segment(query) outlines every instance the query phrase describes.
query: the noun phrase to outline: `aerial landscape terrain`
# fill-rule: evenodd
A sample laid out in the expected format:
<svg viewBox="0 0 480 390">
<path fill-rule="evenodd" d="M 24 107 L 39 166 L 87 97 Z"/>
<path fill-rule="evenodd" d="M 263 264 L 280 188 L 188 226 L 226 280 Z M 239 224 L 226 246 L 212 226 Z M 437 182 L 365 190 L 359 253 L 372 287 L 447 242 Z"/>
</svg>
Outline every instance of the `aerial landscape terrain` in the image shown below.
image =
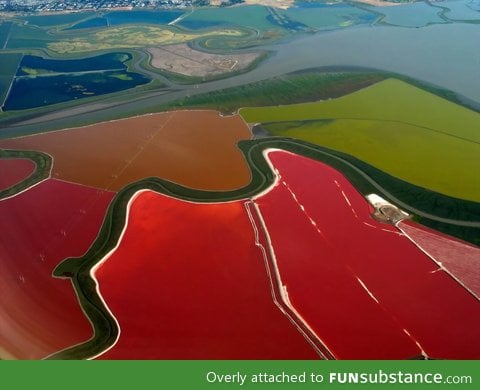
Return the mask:
<svg viewBox="0 0 480 390">
<path fill-rule="evenodd" d="M 480 0 L 409 1 L 405 0 L 0 0 L 0 359 L 238 359 L 305 360 L 480 359 L 480 51 Z"/>
</svg>

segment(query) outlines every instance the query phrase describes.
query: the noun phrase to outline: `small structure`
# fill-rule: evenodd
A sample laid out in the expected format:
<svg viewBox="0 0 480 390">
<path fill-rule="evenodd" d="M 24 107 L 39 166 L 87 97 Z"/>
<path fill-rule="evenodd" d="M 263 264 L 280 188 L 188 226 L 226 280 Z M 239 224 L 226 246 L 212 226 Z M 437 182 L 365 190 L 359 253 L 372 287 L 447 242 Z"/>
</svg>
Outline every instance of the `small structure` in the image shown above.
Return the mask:
<svg viewBox="0 0 480 390">
<path fill-rule="evenodd" d="M 370 194 L 366 196 L 366 198 L 370 204 L 374 207 L 375 211 L 372 215 L 377 220 L 381 222 L 388 223 L 395 225 L 397 223 L 402 220 L 411 218 L 411 215 L 405 212 L 376 194 Z"/>
</svg>

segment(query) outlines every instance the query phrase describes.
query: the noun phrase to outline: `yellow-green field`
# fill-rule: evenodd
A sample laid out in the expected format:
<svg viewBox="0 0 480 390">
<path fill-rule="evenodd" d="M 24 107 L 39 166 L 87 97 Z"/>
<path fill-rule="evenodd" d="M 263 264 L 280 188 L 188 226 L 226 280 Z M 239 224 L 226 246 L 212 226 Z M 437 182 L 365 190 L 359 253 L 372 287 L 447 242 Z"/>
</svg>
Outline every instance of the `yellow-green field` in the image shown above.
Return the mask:
<svg viewBox="0 0 480 390">
<path fill-rule="evenodd" d="M 222 36 L 239 37 L 245 35 L 241 31 L 233 29 L 221 29 L 196 33 L 188 33 L 180 32 L 174 29 L 161 26 L 121 26 L 119 27 L 89 33 L 80 37 L 67 39 L 54 42 L 48 44 L 48 49 L 59 54 L 68 54 L 101 50 L 142 47 L 181 43 L 204 37 L 215 36 Z"/>
<path fill-rule="evenodd" d="M 273 134 L 301 139 L 350 154 L 394 176 L 419 186 L 447 195 L 467 200 L 480 201 L 480 176 L 478 172 L 480 165 L 480 114 L 453 103 L 399 80 L 388 79 L 365 89 L 337 99 L 312 103 L 273 107 L 241 109 L 241 114 L 248 123 L 260 123 Z"/>
</svg>

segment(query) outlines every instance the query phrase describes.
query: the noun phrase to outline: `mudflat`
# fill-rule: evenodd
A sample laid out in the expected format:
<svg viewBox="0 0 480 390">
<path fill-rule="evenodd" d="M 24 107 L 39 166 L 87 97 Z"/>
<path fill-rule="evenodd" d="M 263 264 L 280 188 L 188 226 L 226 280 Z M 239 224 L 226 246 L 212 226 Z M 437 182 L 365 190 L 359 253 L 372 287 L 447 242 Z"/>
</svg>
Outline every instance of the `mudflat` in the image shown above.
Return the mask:
<svg viewBox="0 0 480 390">
<path fill-rule="evenodd" d="M 249 67 L 254 61 L 260 57 L 261 53 L 257 52 L 225 55 L 221 54 L 212 54 L 192 49 L 186 44 L 179 44 L 147 49 L 152 56 L 151 65 L 156 68 L 175 73 L 187 76 L 200 77 L 219 75 L 243 70 Z"/>
</svg>

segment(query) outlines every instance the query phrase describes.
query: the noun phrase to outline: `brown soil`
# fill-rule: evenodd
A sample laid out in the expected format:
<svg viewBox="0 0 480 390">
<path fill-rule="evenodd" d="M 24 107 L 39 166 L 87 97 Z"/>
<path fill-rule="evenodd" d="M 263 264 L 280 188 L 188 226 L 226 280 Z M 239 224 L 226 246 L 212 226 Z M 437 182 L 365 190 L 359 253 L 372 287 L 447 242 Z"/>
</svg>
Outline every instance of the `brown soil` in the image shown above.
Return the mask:
<svg viewBox="0 0 480 390">
<path fill-rule="evenodd" d="M 378 7 L 385 7 L 402 5 L 402 3 L 398 3 L 386 1 L 387 0 L 353 0 L 356 2 L 370 5 Z"/>
<path fill-rule="evenodd" d="M 239 188 L 248 184 L 251 178 L 247 163 L 236 145 L 239 140 L 252 138 L 248 128 L 239 116 L 222 117 L 215 111 L 175 111 L 101 123 L 85 127 L 41 134 L 14 139 L 0 141 L 0 147 L 15 149 L 31 149 L 46 152 L 54 157 L 52 177 L 108 190 L 117 191 L 126 185 L 146 177 L 160 177 L 188 187 L 207 190 L 227 190 Z"/>
<path fill-rule="evenodd" d="M 243 70 L 247 68 L 262 54 L 258 52 L 223 55 L 207 53 L 191 49 L 187 44 L 177 44 L 148 49 L 152 56 L 151 64 L 153 67 L 188 76 L 202 77 L 219 75 L 231 72 Z"/>
</svg>

